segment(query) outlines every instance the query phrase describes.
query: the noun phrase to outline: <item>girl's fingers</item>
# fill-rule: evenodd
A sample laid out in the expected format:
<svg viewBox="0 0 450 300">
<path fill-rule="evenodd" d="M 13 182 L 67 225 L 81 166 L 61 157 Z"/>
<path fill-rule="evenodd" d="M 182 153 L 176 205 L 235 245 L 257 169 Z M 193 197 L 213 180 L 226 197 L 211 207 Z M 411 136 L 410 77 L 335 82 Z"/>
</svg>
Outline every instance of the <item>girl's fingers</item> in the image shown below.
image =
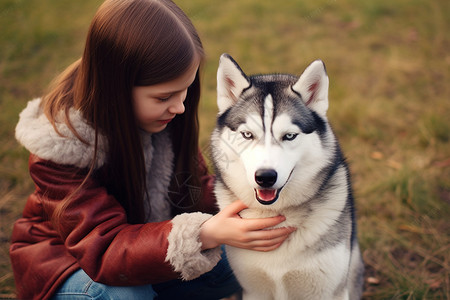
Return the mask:
<svg viewBox="0 0 450 300">
<path fill-rule="evenodd" d="M 248 233 L 247 237 L 241 240 L 236 242 L 233 246 L 246 249 L 252 250 L 263 251 L 268 251 L 277 248 L 288 238 L 289 234 L 296 230 L 295 228 L 289 227 L 287 228 L 279 228 L 270 230 L 266 230 L 256 231 Z"/>
<path fill-rule="evenodd" d="M 277 244 L 272 246 L 266 247 L 256 247 L 251 250 L 258 251 L 266 252 L 274 250 L 281 246 L 282 242 L 281 242 Z"/>
<path fill-rule="evenodd" d="M 249 231 L 260 230 L 271 227 L 272 227 L 286 220 L 284 216 L 277 216 L 273 217 L 264 218 L 250 219 L 243 219 Z M 224 217 L 232 217 L 236 215 L 240 212 L 248 207 L 240 200 L 236 200 L 225 208 L 222 212 Z"/>
<path fill-rule="evenodd" d="M 255 240 L 254 242 L 250 243 L 252 248 L 263 247 L 270 247 L 278 244 L 283 242 L 286 238 L 287 240 L 288 235 L 284 235 L 268 240 Z"/>
<path fill-rule="evenodd" d="M 224 215 L 228 216 L 232 216 L 237 214 L 241 211 L 247 208 L 248 208 L 241 200 L 237 200 L 235 201 L 229 205 L 222 211 Z"/>
<path fill-rule="evenodd" d="M 243 219 L 237 214 L 248 207 L 241 201 L 237 199 L 203 225 L 204 231 L 208 232 L 208 225 L 213 224 L 216 229 L 211 231 L 216 235 L 216 240 L 220 243 L 224 243 L 236 247 L 258 251 L 270 251 L 279 247 L 296 228 L 291 227 L 284 227 L 269 229 L 283 222 L 286 218 L 283 216 L 277 216 L 264 218 L 248 219 Z"/>
<path fill-rule="evenodd" d="M 274 239 L 268 240 L 257 240 L 248 244 L 247 245 L 247 249 L 258 251 L 270 251 L 277 248 L 286 240 L 288 236 L 286 235 L 287 236 L 282 236 Z"/>
<path fill-rule="evenodd" d="M 248 235 L 249 240 L 258 241 L 266 241 L 275 240 L 281 238 L 285 238 L 291 233 L 296 230 L 295 228 L 291 227 L 284 227 L 275 229 L 267 230 L 263 230 L 250 232 Z"/>
<path fill-rule="evenodd" d="M 283 242 L 281 242 L 279 243 L 271 246 L 263 247 L 256 247 L 251 250 L 256 251 L 266 252 L 274 250 L 281 246 Z"/>
<path fill-rule="evenodd" d="M 247 227 L 249 231 L 255 231 L 264 229 L 275 226 L 286 220 L 287 219 L 283 216 L 277 216 L 273 217 L 264 218 L 252 219 L 243 219 L 246 223 Z"/>
</svg>

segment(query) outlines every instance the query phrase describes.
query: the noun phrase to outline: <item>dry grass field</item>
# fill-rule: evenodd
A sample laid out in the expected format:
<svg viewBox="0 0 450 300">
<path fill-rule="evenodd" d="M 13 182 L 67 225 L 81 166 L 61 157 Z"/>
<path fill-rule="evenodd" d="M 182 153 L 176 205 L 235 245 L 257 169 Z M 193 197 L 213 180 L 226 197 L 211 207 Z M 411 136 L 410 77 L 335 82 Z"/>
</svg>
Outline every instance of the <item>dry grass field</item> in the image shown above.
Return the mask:
<svg viewBox="0 0 450 300">
<path fill-rule="evenodd" d="M 351 168 L 357 206 L 359 236 L 367 269 L 364 299 L 450 299 L 450 50 L 450 2 L 446 0 L 359 1 L 355 0 L 286 1 L 238 0 L 218 1 L 191 0 L 177 2 L 192 19 L 202 38 L 208 57 L 203 69 L 203 94 L 201 108 L 201 143 L 203 151 L 208 154 L 208 139 L 214 125 L 216 112 L 215 93 L 215 75 L 220 54 L 226 52 L 232 55 L 248 74 L 270 72 L 300 74 L 309 63 L 319 57 L 325 62 L 330 80 L 330 101 L 329 118 L 339 138 Z M 87 26 L 101 0 L 0 0 L 0 298 L 14 298 L 14 282 L 8 256 L 9 238 L 14 220 L 19 217 L 27 196 L 33 187 L 27 168 L 28 153 L 14 140 L 14 129 L 19 113 L 30 99 L 43 93 L 51 80 L 70 63 L 81 55 Z"/>
</svg>

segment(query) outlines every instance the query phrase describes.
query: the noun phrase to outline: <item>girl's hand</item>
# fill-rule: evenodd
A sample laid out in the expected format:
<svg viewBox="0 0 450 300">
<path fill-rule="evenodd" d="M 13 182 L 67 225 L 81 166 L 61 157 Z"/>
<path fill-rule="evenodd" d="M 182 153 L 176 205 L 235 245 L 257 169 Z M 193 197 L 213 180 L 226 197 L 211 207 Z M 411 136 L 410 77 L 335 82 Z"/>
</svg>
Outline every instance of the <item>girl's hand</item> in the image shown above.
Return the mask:
<svg viewBox="0 0 450 300">
<path fill-rule="evenodd" d="M 242 219 L 237 213 L 248 207 L 238 199 L 220 212 L 208 220 L 202 225 L 200 233 L 200 239 L 202 243 L 202 250 L 214 248 L 222 244 L 226 244 L 235 247 L 259 251 L 270 251 L 279 247 L 283 242 L 295 229 L 291 227 L 285 227 L 273 229 L 265 229 L 274 226 L 284 221 L 286 217 L 282 216 L 254 219 Z"/>
</svg>

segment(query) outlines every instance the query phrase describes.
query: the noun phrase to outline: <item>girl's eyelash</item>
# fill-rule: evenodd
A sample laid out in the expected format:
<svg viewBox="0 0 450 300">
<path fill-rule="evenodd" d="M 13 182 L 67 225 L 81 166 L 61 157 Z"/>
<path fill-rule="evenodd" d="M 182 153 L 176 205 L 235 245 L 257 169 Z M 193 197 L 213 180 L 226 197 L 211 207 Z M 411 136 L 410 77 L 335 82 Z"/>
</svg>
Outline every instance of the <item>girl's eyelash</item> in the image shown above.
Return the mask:
<svg viewBox="0 0 450 300">
<path fill-rule="evenodd" d="M 158 100 L 162 101 L 166 101 L 169 100 L 172 95 L 170 95 L 166 97 L 158 97 Z"/>
</svg>

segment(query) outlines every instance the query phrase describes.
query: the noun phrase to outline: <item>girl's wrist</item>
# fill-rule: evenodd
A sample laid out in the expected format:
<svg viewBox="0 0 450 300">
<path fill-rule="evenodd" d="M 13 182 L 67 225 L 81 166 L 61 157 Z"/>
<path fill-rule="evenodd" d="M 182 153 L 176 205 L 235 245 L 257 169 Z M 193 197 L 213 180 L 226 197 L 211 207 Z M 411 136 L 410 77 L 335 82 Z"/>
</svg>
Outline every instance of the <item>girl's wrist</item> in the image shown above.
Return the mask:
<svg viewBox="0 0 450 300">
<path fill-rule="evenodd" d="M 202 244 L 201 249 L 202 250 L 212 249 L 217 247 L 220 246 L 220 242 L 219 244 L 215 239 L 213 233 L 212 235 L 213 230 L 210 229 L 210 222 L 208 222 L 212 219 L 209 219 L 202 224 L 200 228 L 200 233 L 199 237 L 201 244 Z"/>
</svg>

